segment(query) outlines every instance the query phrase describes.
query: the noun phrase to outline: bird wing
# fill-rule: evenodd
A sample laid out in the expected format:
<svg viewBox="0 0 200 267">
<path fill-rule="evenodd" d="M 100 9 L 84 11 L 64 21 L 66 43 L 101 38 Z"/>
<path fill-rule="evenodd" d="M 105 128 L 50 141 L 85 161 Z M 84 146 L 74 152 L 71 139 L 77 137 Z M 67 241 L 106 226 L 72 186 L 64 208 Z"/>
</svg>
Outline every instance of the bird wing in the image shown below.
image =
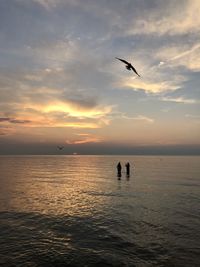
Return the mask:
<svg viewBox="0 0 200 267">
<path fill-rule="evenodd" d="M 121 59 L 116 57 L 116 59 L 117 59 L 123 62 L 124 63 L 129 65 L 130 63 L 125 60 Z"/>
<path fill-rule="evenodd" d="M 140 77 L 140 76 L 134 67 L 131 65 L 132 70 Z"/>
</svg>

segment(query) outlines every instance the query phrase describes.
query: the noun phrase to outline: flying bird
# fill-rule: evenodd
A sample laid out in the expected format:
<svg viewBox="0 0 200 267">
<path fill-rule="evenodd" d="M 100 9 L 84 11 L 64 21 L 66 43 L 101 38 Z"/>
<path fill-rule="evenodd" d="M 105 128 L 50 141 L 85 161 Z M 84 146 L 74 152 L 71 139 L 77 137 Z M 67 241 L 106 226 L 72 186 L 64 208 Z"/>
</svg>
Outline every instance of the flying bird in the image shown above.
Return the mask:
<svg viewBox="0 0 200 267">
<path fill-rule="evenodd" d="M 65 147 L 62 146 L 57 146 L 58 149 L 61 150 Z"/>
<path fill-rule="evenodd" d="M 127 62 L 127 61 L 116 57 L 116 59 L 120 60 L 121 61 L 126 64 L 127 71 L 128 69 L 129 71 L 132 70 L 140 77 L 140 76 L 136 70 L 132 65 L 131 63 Z"/>
</svg>

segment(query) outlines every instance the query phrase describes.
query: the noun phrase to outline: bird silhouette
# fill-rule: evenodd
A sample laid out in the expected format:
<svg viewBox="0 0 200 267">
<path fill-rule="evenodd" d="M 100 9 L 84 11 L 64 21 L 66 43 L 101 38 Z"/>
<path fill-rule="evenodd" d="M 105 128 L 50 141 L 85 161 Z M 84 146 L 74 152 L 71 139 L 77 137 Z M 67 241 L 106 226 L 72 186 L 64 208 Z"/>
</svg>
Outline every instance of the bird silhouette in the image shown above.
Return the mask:
<svg viewBox="0 0 200 267">
<path fill-rule="evenodd" d="M 116 57 L 116 59 L 120 60 L 121 61 L 126 64 L 127 71 L 128 69 L 129 71 L 132 70 L 140 77 L 140 76 L 136 70 L 132 65 L 131 63 L 127 62 L 127 61 Z"/>
<path fill-rule="evenodd" d="M 57 146 L 58 149 L 61 150 L 65 147 L 62 146 Z"/>
</svg>

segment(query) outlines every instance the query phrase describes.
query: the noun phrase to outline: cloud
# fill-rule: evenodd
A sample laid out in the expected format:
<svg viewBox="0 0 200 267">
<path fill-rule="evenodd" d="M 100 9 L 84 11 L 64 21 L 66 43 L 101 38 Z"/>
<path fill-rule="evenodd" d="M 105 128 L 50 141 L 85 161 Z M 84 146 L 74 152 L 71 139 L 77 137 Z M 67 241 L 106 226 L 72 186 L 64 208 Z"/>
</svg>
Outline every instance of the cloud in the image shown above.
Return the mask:
<svg viewBox="0 0 200 267">
<path fill-rule="evenodd" d="M 38 3 L 44 7 L 48 10 L 53 7 L 56 7 L 56 3 L 59 3 L 59 0 L 55 1 L 56 0 L 32 0 L 37 3 Z"/>
<path fill-rule="evenodd" d="M 26 120 L 14 119 L 10 119 L 9 121 L 10 123 L 19 124 L 24 124 L 31 123 L 31 121 L 30 120 Z"/>
<path fill-rule="evenodd" d="M 153 123 L 155 120 L 154 119 L 144 115 L 139 114 L 141 115 L 132 116 L 128 116 L 127 114 L 121 112 L 115 111 L 116 112 L 112 112 L 110 116 L 111 120 L 118 119 L 128 120 L 143 121 L 149 123 Z"/>
<path fill-rule="evenodd" d="M 139 90 L 143 90 L 147 93 L 151 93 L 156 94 L 168 91 L 172 91 L 176 90 L 181 87 L 181 83 L 186 79 L 180 76 L 174 76 L 172 81 L 168 80 L 162 80 L 157 73 L 157 81 L 156 78 L 152 79 L 153 78 L 145 78 L 141 79 L 129 78 L 124 79 L 124 78 L 119 82 L 118 86 L 119 86 L 122 88 L 126 88 L 131 89 L 136 91 Z"/>
<path fill-rule="evenodd" d="M 25 46 L 25 51 L 32 59 L 36 61 L 42 65 L 46 65 L 47 66 L 45 70 L 47 74 L 53 73 L 52 72 L 52 70 L 56 70 L 58 73 L 68 62 L 68 64 L 73 62 L 76 58 L 81 58 L 85 56 L 81 54 L 81 50 L 79 42 L 75 39 L 70 37 L 71 36 L 67 36 L 60 39 L 53 39 L 49 41 L 48 38 L 44 38 L 39 42 L 34 43 L 27 46 Z"/>
<path fill-rule="evenodd" d="M 188 114 L 186 114 L 185 117 L 189 118 L 200 119 L 200 115 Z"/>
<path fill-rule="evenodd" d="M 116 0 L 107 2 L 101 1 L 102 2 L 86 0 L 88 1 L 72 0 L 32 0 L 36 3 L 39 4 L 48 11 L 56 8 L 78 7 L 83 13 L 87 11 L 88 12 L 96 17 L 100 17 L 102 20 L 107 21 L 108 27 L 111 25 L 113 26 L 109 29 L 111 33 L 117 35 L 117 33 L 128 35 L 137 34 L 151 34 L 162 35 L 166 34 L 171 35 L 190 33 L 193 32 L 198 33 L 200 26 L 200 19 L 199 17 L 200 9 L 198 0 L 178 0 L 175 2 L 170 0 L 166 2 L 162 1 L 151 1 L 151 3 L 135 1 L 123 1 L 123 4 Z M 17 0 L 21 2 L 25 0 Z"/>
<path fill-rule="evenodd" d="M 186 114 L 185 117 L 189 119 L 191 122 L 191 120 L 196 123 L 199 124 L 200 124 L 200 115 L 195 115 L 197 114 L 193 115 L 195 114 Z"/>
<path fill-rule="evenodd" d="M 92 107 L 85 106 L 69 101 L 52 100 L 48 103 L 39 104 L 35 103 L 24 103 L 23 106 L 24 112 L 24 116 L 29 115 L 32 121 L 32 125 L 37 125 L 37 120 L 39 123 L 39 125 L 46 125 L 63 127 L 92 128 L 97 128 L 101 127 L 106 124 L 106 118 L 112 110 L 112 106 L 100 106 L 100 105 Z M 23 113 L 20 114 L 23 115 Z"/>
<path fill-rule="evenodd" d="M 1 58 L 0 75 L 0 122 L 1 126 L 9 127 L 16 131 L 15 137 L 23 139 L 22 135 L 27 139 L 42 139 L 57 140 L 64 137 L 77 144 L 96 142 L 102 138 L 94 133 L 100 131 L 104 139 L 115 140 L 126 140 L 129 134 L 129 142 L 140 140 L 142 128 L 155 128 L 154 137 L 159 134 L 159 123 L 163 117 L 167 118 L 168 114 L 159 111 L 178 106 L 171 103 L 184 103 L 178 107 L 184 114 L 178 113 L 182 117 L 188 112 L 188 108 L 196 109 L 197 105 L 189 106 L 185 104 L 198 104 L 198 90 L 199 80 L 198 73 L 200 69 L 199 20 L 199 1 L 177 0 L 160 1 L 118 0 L 105 1 L 89 0 L 14 0 L 12 4 L 7 1 L 0 3 L 1 20 L 0 49 Z M 134 73 L 127 71 L 121 63 L 115 60 L 116 56 L 130 60 L 141 75 L 141 79 L 134 77 Z M 76 132 L 83 131 L 88 128 L 93 134 L 71 136 Z M 137 137 L 126 131 L 121 132 L 121 128 L 130 130 L 131 126 L 138 133 Z M 143 130 L 143 142 L 149 138 Z M 2 135 L 10 130 L 1 128 Z M 152 114 L 156 114 L 157 123 L 153 124 L 155 120 Z M 171 132 L 175 131 L 174 127 L 169 127 Z M 171 126 L 176 118 L 171 118 Z M 180 127 L 184 133 L 186 128 Z"/>
<path fill-rule="evenodd" d="M 32 2 L 40 5 L 45 8 L 45 9 L 49 11 L 53 8 L 54 8 L 59 4 L 61 3 L 61 0 L 32 0 Z M 16 0 L 16 1 L 21 3 L 28 4 L 26 0 Z"/>
<path fill-rule="evenodd" d="M 164 35 L 166 34 L 171 35 L 179 35 L 189 33 L 195 33 L 199 34 L 200 23 L 200 19 L 199 15 L 200 13 L 200 9 L 199 0 L 187 0 L 185 1 L 176 1 L 176 3 L 173 1 L 169 1 L 165 4 L 158 6 L 154 11 L 148 14 L 148 9 L 145 15 L 145 19 L 139 19 L 133 22 L 129 28 L 128 33 L 131 34 L 146 34 L 151 35 L 149 34 Z"/>
<path fill-rule="evenodd" d="M 0 118 L 0 122 L 4 122 L 7 121 L 5 122 L 9 121 L 10 118 L 2 117 L 4 118 Z"/>
<path fill-rule="evenodd" d="M 4 129 L 0 129 L 0 136 L 5 136 L 9 135 L 8 131 L 7 131 Z"/>
<path fill-rule="evenodd" d="M 58 101 L 54 101 L 48 105 L 44 106 L 28 106 L 30 107 L 37 110 L 40 110 L 45 113 L 57 112 L 64 113 L 68 116 L 72 117 L 85 118 L 100 118 L 107 114 L 111 112 L 111 107 L 99 107 L 101 106 L 89 109 L 91 108 L 86 108 L 82 106 L 69 101 L 64 102 Z"/>
<path fill-rule="evenodd" d="M 122 118 L 130 120 L 144 121 L 149 123 L 153 123 L 154 121 L 154 119 L 143 115 L 138 115 L 134 117 L 135 116 L 131 117 L 124 115 L 122 115 Z"/>
<path fill-rule="evenodd" d="M 178 42 L 178 44 L 171 46 L 162 48 L 156 53 L 156 57 L 161 61 L 159 65 L 161 68 L 166 67 L 177 68 L 175 67 L 183 66 L 192 71 L 200 71 L 200 45 L 199 43 L 191 44 L 184 44 L 186 45 L 181 44 L 181 46 Z"/>
<path fill-rule="evenodd" d="M 95 135 L 88 134 L 84 134 L 78 133 L 80 134 L 76 134 L 82 138 L 80 138 L 72 140 L 68 141 L 70 140 L 66 140 L 66 143 L 69 144 L 80 144 L 95 143 L 99 143 L 103 141 L 103 139 L 102 138 Z"/>
<path fill-rule="evenodd" d="M 100 104 L 97 97 L 84 90 L 80 90 L 70 89 L 70 81 L 69 84 L 69 88 L 55 88 L 42 85 L 47 82 L 48 84 L 49 77 L 51 74 L 51 78 L 55 80 L 60 78 L 60 82 L 64 76 L 63 69 L 45 69 L 40 71 L 33 71 L 30 75 L 23 71 L 21 72 L 17 71 L 14 73 L 8 73 L 2 77 L 0 109 L 2 112 L 2 119 L 8 123 L 19 124 L 26 124 L 26 127 L 57 127 L 80 128 L 98 128 L 103 127 L 109 123 L 108 115 L 113 110 L 111 105 Z M 9 118 L 6 118 L 6 114 L 9 114 Z M 18 88 L 15 88 L 16 84 Z"/>
<path fill-rule="evenodd" d="M 28 124 L 32 122 L 29 120 L 18 119 L 5 117 L 0 117 L 0 123 L 3 122 L 7 122 L 15 124 Z"/>
<path fill-rule="evenodd" d="M 19 124 L 23 125 L 27 127 L 58 127 L 81 128 L 99 128 L 103 127 L 109 123 L 109 119 L 105 117 L 107 117 L 111 111 L 112 108 L 103 106 L 104 107 L 96 107 L 92 109 L 86 108 L 88 109 L 82 109 L 81 107 L 77 107 L 63 102 L 54 102 L 46 105 L 28 104 L 24 104 L 18 105 L 17 111 L 15 111 L 15 115 L 18 118 L 8 118 L 4 117 L 0 118 L 0 122 L 5 123 Z"/>
<path fill-rule="evenodd" d="M 163 101 L 173 102 L 187 104 L 195 104 L 199 102 L 200 101 L 198 101 L 195 99 L 187 99 L 183 97 L 171 98 L 173 97 L 163 97 L 159 99 Z"/>
<path fill-rule="evenodd" d="M 7 136 L 11 135 L 15 133 L 15 131 L 12 127 L 5 125 L 1 125 L 0 123 L 0 136 Z M 0 122 L 1 124 L 1 120 Z"/>
<path fill-rule="evenodd" d="M 134 64 L 137 68 L 141 76 L 140 78 L 136 77 L 132 72 L 127 72 L 120 76 L 116 77 L 117 81 L 113 84 L 118 88 L 123 88 L 132 90 L 136 91 L 141 90 L 145 91 L 148 94 L 162 94 L 169 91 L 175 91 L 183 86 L 183 83 L 189 79 L 188 76 L 184 75 L 178 70 L 174 71 L 174 69 L 167 67 L 162 56 L 158 56 L 159 52 L 155 51 L 151 58 L 147 54 L 152 52 L 148 47 L 146 51 L 142 51 L 145 49 L 139 49 L 139 54 L 133 55 L 134 59 Z"/>
</svg>

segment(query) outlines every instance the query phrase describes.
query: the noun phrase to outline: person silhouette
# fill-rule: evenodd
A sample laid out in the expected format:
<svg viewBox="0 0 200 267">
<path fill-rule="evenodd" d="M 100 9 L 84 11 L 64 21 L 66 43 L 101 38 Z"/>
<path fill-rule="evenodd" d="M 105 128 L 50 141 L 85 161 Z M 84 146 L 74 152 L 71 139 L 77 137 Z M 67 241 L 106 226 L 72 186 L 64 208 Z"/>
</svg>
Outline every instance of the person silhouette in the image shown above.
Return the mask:
<svg viewBox="0 0 200 267">
<path fill-rule="evenodd" d="M 117 165 L 117 173 L 118 177 L 121 177 L 121 172 L 122 166 L 121 168 L 121 164 L 120 161 Z"/>
<path fill-rule="evenodd" d="M 125 165 L 126 169 L 126 175 L 129 176 L 130 174 L 130 163 L 128 161 Z"/>
</svg>

